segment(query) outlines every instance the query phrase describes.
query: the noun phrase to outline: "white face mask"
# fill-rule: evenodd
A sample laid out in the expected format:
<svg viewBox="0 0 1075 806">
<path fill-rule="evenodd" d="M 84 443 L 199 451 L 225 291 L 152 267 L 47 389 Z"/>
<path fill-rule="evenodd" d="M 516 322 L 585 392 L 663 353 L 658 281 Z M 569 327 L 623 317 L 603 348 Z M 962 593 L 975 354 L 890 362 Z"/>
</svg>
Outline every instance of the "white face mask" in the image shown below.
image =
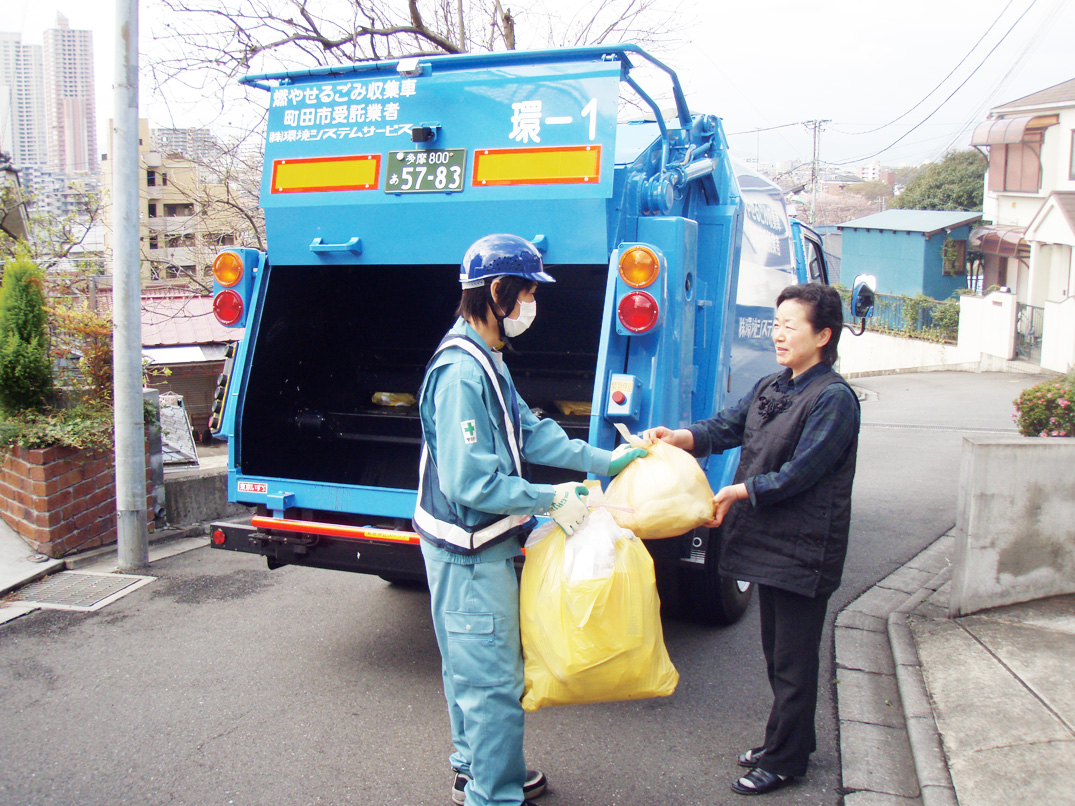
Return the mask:
<svg viewBox="0 0 1075 806">
<path fill-rule="evenodd" d="M 518 319 L 506 318 L 503 321 L 505 335 L 510 338 L 517 337 L 527 330 L 536 318 L 536 301 L 519 301 L 520 312 Z"/>
</svg>

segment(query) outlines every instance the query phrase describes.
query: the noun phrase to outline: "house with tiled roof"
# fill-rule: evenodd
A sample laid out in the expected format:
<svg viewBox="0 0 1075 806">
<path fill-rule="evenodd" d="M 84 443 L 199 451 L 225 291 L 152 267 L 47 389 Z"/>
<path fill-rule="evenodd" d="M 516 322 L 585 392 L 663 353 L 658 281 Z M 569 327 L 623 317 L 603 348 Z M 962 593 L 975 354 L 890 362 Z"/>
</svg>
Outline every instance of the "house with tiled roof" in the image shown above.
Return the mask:
<svg viewBox="0 0 1075 806">
<path fill-rule="evenodd" d="M 222 370 L 228 345 L 242 338 L 243 330 L 222 326 L 213 314 L 213 297 L 198 296 L 179 289 L 159 288 L 143 292 L 141 304 L 142 352 L 147 361 L 147 374 L 153 388 L 182 395 L 195 437 L 201 441 L 209 439 L 208 427 L 218 376 Z"/>
<path fill-rule="evenodd" d="M 971 233 L 970 248 L 983 256 L 985 287 L 1001 286 L 1011 290 L 1017 302 L 1016 348 L 1022 357 L 1040 361 L 1043 367 L 1065 372 L 1075 364 L 1075 134 L 1075 78 L 991 109 L 987 119 L 976 127 L 970 143 L 987 154 L 989 160 L 981 225 Z"/>
</svg>

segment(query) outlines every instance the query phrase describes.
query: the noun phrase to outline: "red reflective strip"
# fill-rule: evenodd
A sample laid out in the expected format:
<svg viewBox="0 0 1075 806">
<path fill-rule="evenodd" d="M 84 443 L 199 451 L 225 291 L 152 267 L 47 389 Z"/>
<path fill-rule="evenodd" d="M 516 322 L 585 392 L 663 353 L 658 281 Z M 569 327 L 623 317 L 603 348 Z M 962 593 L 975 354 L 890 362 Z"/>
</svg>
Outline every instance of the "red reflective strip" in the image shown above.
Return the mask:
<svg viewBox="0 0 1075 806">
<path fill-rule="evenodd" d="M 261 516 L 253 516 L 251 523 L 256 528 L 331 536 L 411 544 L 419 544 L 420 538 L 417 533 L 411 532 L 304 521 L 285 519 L 278 519 Z"/>
</svg>

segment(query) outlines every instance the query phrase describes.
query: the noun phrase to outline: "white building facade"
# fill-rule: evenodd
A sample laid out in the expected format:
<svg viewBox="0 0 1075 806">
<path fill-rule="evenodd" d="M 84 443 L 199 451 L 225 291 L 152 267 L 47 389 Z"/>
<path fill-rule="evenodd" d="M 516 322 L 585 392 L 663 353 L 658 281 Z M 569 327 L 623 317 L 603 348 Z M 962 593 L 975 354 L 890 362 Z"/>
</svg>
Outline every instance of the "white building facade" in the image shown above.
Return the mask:
<svg viewBox="0 0 1075 806">
<path fill-rule="evenodd" d="M 22 43 L 21 34 L 0 32 L 0 150 L 8 153 L 16 167 L 27 165 L 43 165 L 47 159 L 44 112 L 44 91 L 42 46 Z"/>
<path fill-rule="evenodd" d="M 1040 358 L 1043 367 L 1065 372 L 1075 365 L 1075 343 L 1070 338 L 1071 328 L 1060 321 L 1075 318 L 1075 113 L 1075 78 L 993 109 L 988 119 L 975 129 L 971 144 L 988 151 L 989 167 L 985 182 L 982 225 L 971 234 L 971 248 L 983 255 L 983 287 L 1000 286 L 1011 291 L 1018 306 L 1016 344 L 1030 351 L 1023 357 Z"/>
</svg>

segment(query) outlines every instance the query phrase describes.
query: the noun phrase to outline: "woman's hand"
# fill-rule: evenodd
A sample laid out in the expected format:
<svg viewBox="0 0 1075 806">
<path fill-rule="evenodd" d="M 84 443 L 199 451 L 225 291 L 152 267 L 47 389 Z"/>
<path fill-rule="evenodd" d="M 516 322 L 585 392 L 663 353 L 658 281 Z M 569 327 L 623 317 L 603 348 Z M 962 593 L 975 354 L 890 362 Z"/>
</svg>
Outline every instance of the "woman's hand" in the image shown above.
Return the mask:
<svg viewBox="0 0 1075 806">
<path fill-rule="evenodd" d="M 692 432 L 686 429 L 679 429 L 673 430 L 663 426 L 659 426 L 645 431 L 641 434 L 642 439 L 652 442 L 662 441 L 684 450 L 691 451 L 694 446 L 694 438 Z"/>
<path fill-rule="evenodd" d="M 732 505 L 737 501 L 750 497 L 745 484 L 739 484 L 724 487 L 713 497 L 714 507 L 714 519 L 704 525 L 709 528 L 716 528 L 722 523 Z"/>
</svg>

